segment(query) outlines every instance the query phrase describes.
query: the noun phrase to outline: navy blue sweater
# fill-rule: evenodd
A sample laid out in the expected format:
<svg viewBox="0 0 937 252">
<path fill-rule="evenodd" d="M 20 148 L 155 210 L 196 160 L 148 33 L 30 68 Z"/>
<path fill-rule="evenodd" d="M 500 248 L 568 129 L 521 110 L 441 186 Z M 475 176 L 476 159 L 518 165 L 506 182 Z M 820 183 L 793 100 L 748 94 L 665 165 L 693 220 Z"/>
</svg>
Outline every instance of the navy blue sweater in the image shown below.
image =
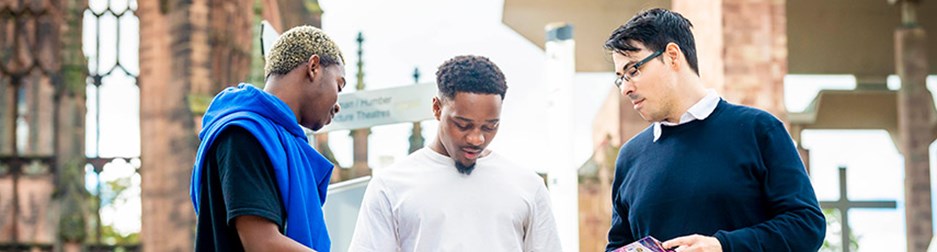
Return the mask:
<svg viewBox="0 0 937 252">
<path fill-rule="evenodd" d="M 708 118 L 674 126 L 662 126 L 662 134 L 657 142 L 653 142 L 653 129 L 649 127 L 630 140 L 621 148 L 616 165 L 616 172 L 612 187 L 613 214 L 607 250 L 612 250 L 649 235 L 664 241 L 685 235 L 698 234 L 717 237 L 724 251 L 817 251 L 821 245 L 825 234 L 826 223 L 804 166 L 783 123 L 769 113 L 753 108 L 731 104 L 722 100 Z"/>
</svg>

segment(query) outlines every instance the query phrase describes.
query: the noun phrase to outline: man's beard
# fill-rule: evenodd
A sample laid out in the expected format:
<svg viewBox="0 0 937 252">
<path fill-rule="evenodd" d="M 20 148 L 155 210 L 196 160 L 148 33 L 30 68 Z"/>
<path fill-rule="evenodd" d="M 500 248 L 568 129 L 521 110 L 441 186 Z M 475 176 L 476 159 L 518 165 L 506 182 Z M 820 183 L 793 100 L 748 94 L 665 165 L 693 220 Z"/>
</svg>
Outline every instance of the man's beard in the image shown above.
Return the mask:
<svg viewBox="0 0 937 252">
<path fill-rule="evenodd" d="M 467 166 L 458 161 L 455 161 L 455 165 L 459 173 L 467 175 L 470 175 L 473 170 L 474 170 L 476 163 L 472 163 L 472 164 Z"/>
</svg>

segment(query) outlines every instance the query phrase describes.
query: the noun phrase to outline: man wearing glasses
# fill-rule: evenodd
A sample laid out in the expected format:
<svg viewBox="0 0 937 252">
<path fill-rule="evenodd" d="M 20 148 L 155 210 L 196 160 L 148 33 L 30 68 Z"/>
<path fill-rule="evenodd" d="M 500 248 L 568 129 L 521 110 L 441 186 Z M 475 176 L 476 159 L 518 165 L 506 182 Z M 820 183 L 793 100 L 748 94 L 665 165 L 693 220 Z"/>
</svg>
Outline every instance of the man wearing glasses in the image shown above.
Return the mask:
<svg viewBox="0 0 937 252">
<path fill-rule="evenodd" d="M 624 97 L 628 98 L 642 118 L 653 124 L 623 145 L 618 156 L 612 190 L 613 211 L 607 251 L 611 251 L 647 236 L 663 240 L 665 248 L 681 251 L 816 251 L 822 245 L 826 224 L 803 164 L 783 123 L 766 111 L 733 104 L 721 99 L 715 91 L 705 89 L 699 75 L 694 39 L 690 29 L 693 25 L 680 14 L 662 9 L 652 9 L 640 13 L 612 33 L 604 45 L 611 53 L 618 77 L 615 82 Z"/>
</svg>

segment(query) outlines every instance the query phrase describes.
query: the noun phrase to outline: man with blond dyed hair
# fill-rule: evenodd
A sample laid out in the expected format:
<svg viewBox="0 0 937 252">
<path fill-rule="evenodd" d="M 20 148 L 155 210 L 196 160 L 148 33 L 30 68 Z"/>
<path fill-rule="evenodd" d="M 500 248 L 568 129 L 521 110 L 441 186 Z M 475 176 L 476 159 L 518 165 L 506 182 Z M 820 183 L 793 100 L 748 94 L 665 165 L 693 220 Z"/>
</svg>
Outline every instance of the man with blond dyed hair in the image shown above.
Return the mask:
<svg viewBox="0 0 937 252">
<path fill-rule="evenodd" d="M 261 90 L 249 84 L 243 84 L 225 89 L 214 98 L 203 117 L 203 127 L 199 135 L 201 141 L 193 169 L 190 194 L 198 218 L 195 247 L 197 251 L 330 251 L 330 241 L 325 224 L 322 210 L 333 165 L 309 145 L 302 127 L 317 130 L 328 124 L 339 110 L 337 95 L 345 86 L 343 57 L 337 46 L 322 30 L 309 26 L 298 26 L 287 31 L 274 43 L 265 65 L 265 88 Z"/>
</svg>

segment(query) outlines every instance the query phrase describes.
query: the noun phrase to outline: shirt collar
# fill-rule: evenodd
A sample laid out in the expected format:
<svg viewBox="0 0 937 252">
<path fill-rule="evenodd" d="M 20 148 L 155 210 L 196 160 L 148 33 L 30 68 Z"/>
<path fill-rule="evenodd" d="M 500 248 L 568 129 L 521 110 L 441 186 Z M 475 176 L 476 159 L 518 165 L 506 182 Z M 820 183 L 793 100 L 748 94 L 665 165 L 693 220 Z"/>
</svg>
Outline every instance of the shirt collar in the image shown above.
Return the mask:
<svg viewBox="0 0 937 252">
<path fill-rule="evenodd" d="M 656 142 L 660 137 L 662 133 L 661 125 L 674 126 L 684 124 L 696 120 L 705 120 L 715 110 L 721 98 L 719 96 L 713 89 L 708 89 L 705 96 L 700 100 L 689 108 L 681 117 L 678 123 L 674 123 L 662 121 L 653 123 L 653 131 L 654 137 L 653 141 Z"/>
</svg>

